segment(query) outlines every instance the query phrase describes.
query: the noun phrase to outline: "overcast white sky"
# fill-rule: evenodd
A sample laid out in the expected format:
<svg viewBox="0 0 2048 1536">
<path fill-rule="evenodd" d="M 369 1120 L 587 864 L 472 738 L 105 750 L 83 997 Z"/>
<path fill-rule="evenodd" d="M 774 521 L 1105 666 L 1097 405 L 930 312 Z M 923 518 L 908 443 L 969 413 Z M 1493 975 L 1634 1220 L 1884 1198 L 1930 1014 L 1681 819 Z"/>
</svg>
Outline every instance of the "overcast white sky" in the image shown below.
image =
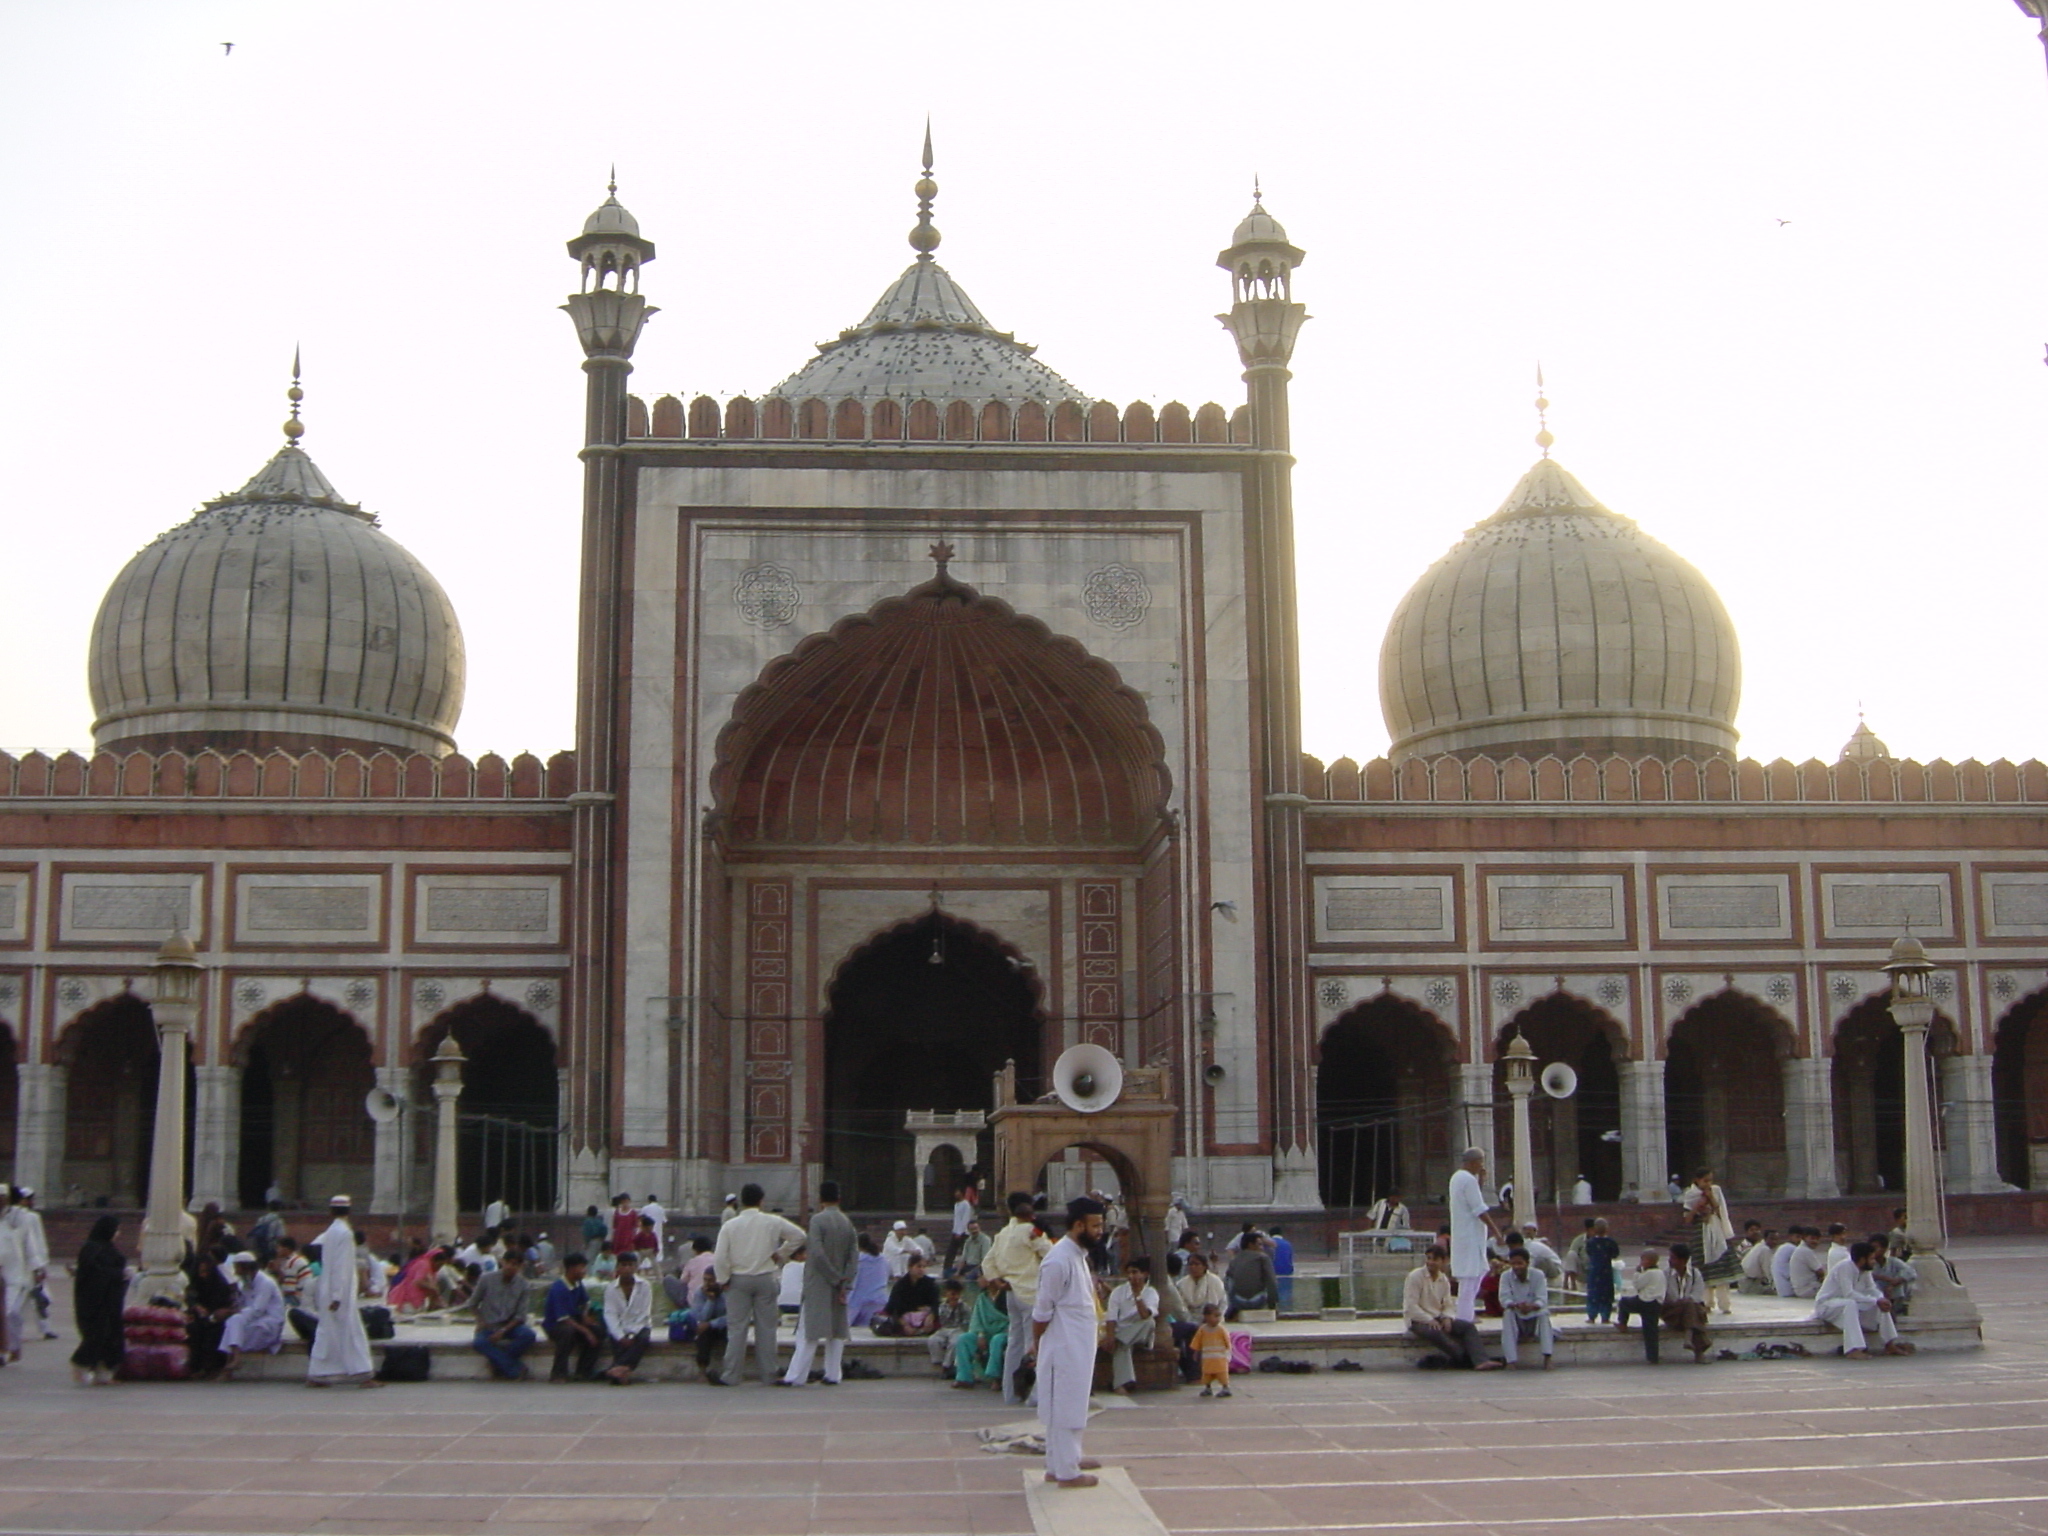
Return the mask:
<svg viewBox="0 0 2048 1536">
<path fill-rule="evenodd" d="M 0 171 L 11 228 L 0 254 L 1 747 L 87 746 L 86 636 L 106 584 L 149 538 L 252 473 L 275 448 L 292 345 L 305 344 L 309 452 L 441 578 L 461 615 L 471 660 L 463 749 L 546 752 L 570 744 L 582 373 L 561 298 L 576 284 L 565 250 L 617 161 L 623 198 L 658 245 L 638 392 L 759 392 L 862 313 L 904 264 L 922 117 L 935 117 L 944 262 L 989 315 L 1088 393 L 1116 399 L 1241 399 L 1215 256 L 1246 209 L 1253 173 L 1308 258 L 1294 400 L 1308 748 L 1328 758 L 1385 750 L 1374 677 L 1384 621 L 1415 577 L 1499 501 L 1533 457 L 1532 370 L 1545 364 L 1559 459 L 1607 503 L 1695 562 L 1724 596 L 1744 640 L 1744 753 L 1834 757 L 1862 702 L 1901 756 L 2040 756 L 2048 314 L 2048 80 L 2031 25 L 2008 0 L 1420 3 L 866 7 L 796 1 L 778 6 L 10 0 L 0 8 Z"/>
</svg>

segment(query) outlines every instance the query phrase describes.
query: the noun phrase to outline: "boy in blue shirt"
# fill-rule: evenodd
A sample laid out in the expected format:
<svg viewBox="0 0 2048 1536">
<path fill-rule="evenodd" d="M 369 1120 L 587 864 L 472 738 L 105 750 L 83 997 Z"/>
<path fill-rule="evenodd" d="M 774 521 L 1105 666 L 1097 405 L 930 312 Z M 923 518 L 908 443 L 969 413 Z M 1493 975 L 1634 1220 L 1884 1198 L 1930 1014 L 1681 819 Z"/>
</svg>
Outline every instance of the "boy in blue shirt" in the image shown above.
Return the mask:
<svg viewBox="0 0 2048 1536">
<path fill-rule="evenodd" d="M 1291 1243 L 1285 1237 L 1279 1227 L 1269 1228 L 1268 1235 L 1274 1272 L 1277 1280 L 1279 1311 L 1292 1310 L 1293 1280 L 1295 1269 L 1294 1255 Z"/>
<path fill-rule="evenodd" d="M 581 1252 L 570 1254 L 564 1262 L 562 1274 L 548 1290 L 543 1317 L 544 1332 L 556 1345 L 550 1382 L 571 1380 L 570 1357 L 575 1355 L 574 1380 L 595 1380 L 599 1353 L 605 1337 L 602 1320 L 591 1311 L 589 1295 L 584 1283 L 588 1260 Z"/>
</svg>

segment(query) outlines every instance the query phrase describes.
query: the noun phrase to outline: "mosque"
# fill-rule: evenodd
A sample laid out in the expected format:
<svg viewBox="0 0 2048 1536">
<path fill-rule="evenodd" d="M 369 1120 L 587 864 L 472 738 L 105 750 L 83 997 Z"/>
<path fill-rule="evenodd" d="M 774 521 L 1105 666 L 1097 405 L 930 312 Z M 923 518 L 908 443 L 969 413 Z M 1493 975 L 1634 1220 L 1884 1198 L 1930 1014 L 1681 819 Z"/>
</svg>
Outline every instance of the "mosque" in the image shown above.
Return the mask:
<svg viewBox="0 0 2048 1536">
<path fill-rule="evenodd" d="M 1069 381 L 982 313 L 941 263 L 928 147 L 909 264 L 865 314 L 758 398 L 630 394 L 653 246 L 613 191 L 568 244 L 581 280 L 566 302 L 587 375 L 575 747 L 546 761 L 458 750 L 465 661 L 458 615 L 392 523 L 346 499 L 301 447 L 297 383 L 284 447 L 244 485 L 167 530 L 113 577 L 91 637 L 92 752 L 0 759 L 0 1144 L 48 1204 L 139 1204 L 146 1187 L 157 1068 L 147 967 L 169 933 L 189 934 L 206 969 L 190 1070 L 191 1198 L 235 1204 L 367 1189 L 375 1211 L 424 1206 L 429 1057 L 452 1035 L 463 1050 L 462 1201 L 577 1210 L 622 1189 L 702 1213 L 747 1178 L 793 1207 L 834 1176 L 860 1209 L 904 1209 L 919 1181 L 906 1115 L 983 1111 L 1006 1061 L 1034 1095 L 1063 1047 L 1090 1041 L 1164 1075 L 1178 1112 L 1176 1184 L 1200 1209 L 1309 1212 L 1440 1187 L 1459 1148 L 1505 1136 L 1499 1054 L 1514 1034 L 1578 1075 L 1571 1097 L 1538 1102 L 1539 1181 L 1589 1180 L 1603 1200 L 1709 1162 L 1738 1195 L 1810 1199 L 1903 1188 L 1902 1050 L 1879 966 L 1905 926 L 1930 949 L 1945 1178 L 1959 1195 L 2048 1183 L 2048 766 L 1900 761 L 1862 724 L 1834 763 L 1738 756 L 1739 640 L 1708 579 L 1544 453 L 1409 589 L 1380 649 L 1388 757 L 1321 764 L 1301 751 L 1288 401 L 1303 252 L 1256 202 L 1218 259 L 1247 392 L 1239 403 L 1117 407 Z M 986 1154 L 969 1129 L 922 1175 L 935 1183 Z M 381 1121 L 364 1109 L 374 1086 L 412 1107 Z"/>
</svg>

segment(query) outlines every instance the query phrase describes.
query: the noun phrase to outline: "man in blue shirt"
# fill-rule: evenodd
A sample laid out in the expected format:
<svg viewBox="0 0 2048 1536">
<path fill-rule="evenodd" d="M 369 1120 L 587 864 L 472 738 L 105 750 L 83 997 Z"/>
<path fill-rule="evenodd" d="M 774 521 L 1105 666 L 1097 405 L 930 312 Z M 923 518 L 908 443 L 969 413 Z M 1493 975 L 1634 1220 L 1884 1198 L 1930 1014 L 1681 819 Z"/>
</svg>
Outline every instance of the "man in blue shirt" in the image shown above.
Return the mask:
<svg viewBox="0 0 2048 1536">
<path fill-rule="evenodd" d="M 588 1266 L 584 1253 L 571 1254 L 564 1262 L 562 1274 L 548 1290 L 543 1317 L 544 1332 L 556 1344 L 551 1383 L 571 1379 L 571 1355 L 575 1356 L 574 1379 L 587 1381 L 595 1379 L 600 1348 L 605 1336 L 601 1320 L 592 1311 L 584 1278 Z"/>
<path fill-rule="evenodd" d="M 1278 1288 L 1278 1309 L 1283 1312 L 1293 1309 L 1293 1278 L 1295 1271 L 1294 1255 L 1291 1243 L 1277 1226 L 1268 1230 L 1269 1247 Z"/>
</svg>

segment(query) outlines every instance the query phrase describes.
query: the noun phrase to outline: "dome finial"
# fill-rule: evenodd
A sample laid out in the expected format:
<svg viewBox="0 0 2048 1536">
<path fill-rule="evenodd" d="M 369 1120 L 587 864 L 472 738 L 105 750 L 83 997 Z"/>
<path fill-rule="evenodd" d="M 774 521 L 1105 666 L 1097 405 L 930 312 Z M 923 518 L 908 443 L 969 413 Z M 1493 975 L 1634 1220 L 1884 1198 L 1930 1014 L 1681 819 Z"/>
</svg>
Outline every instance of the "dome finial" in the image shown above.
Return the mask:
<svg viewBox="0 0 2048 1536">
<path fill-rule="evenodd" d="M 1263 211 L 1262 204 L 1261 178 L 1255 171 L 1254 184 L 1254 211 Z"/>
<path fill-rule="evenodd" d="M 922 153 L 923 173 L 912 188 L 919 201 L 919 222 L 907 238 L 920 262 L 931 262 L 933 251 L 941 244 L 941 236 L 932 221 L 932 207 L 938 189 L 932 177 L 933 155 L 930 118 L 928 113 Z"/>
<path fill-rule="evenodd" d="M 608 185 L 608 196 L 615 198 L 617 190 L 616 166 L 614 162 L 609 168 Z"/>
<path fill-rule="evenodd" d="M 291 414 L 282 429 L 288 445 L 295 446 L 307 429 L 300 419 L 300 403 L 305 395 L 300 385 L 301 369 L 300 348 L 296 343 L 292 368 L 292 382 L 286 393 L 290 406 Z"/>
<path fill-rule="evenodd" d="M 1534 403 L 1539 415 L 1539 430 L 1534 439 L 1541 450 L 1543 458 L 1548 459 L 1555 439 L 1547 427 L 1547 411 L 1550 403 L 1545 395 L 1542 366 L 1539 359 L 1537 366 L 1536 377 L 1538 393 Z"/>
</svg>

